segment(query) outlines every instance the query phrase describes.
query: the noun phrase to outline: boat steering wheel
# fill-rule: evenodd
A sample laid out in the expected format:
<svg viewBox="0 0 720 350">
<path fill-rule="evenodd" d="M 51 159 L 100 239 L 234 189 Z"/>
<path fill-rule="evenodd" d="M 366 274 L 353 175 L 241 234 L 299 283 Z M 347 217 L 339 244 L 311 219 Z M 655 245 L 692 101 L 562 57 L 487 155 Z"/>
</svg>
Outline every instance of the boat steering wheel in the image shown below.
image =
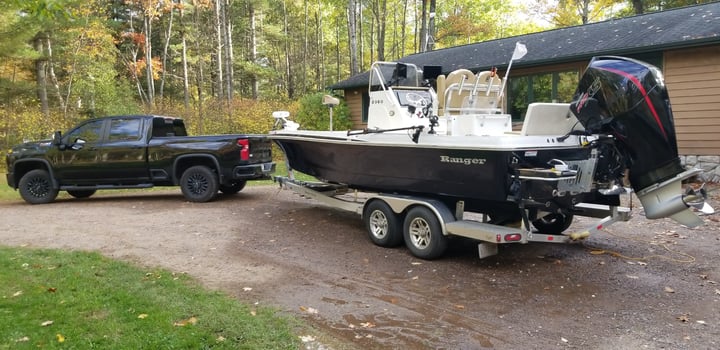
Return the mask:
<svg viewBox="0 0 720 350">
<path fill-rule="evenodd" d="M 425 98 L 421 95 L 417 93 L 412 92 L 408 92 L 405 97 L 408 102 L 408 104 L 412 106 L 421 108 L 427 106 L 428 102 L 426 98 Z"/>
</svg>

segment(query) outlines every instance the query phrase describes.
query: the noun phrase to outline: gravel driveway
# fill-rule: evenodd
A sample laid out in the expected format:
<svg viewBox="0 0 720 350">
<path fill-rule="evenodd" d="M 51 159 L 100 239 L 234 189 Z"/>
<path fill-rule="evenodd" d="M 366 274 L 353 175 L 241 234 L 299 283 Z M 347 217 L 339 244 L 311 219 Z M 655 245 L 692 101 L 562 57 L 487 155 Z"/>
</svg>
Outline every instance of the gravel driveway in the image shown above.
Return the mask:
<svg viewBox="0 0 720 350">
<path fill-rule="evenodd" d="M 0 203 L 0 245 L 42 247 L 99 251 L 108 256 L 148 266 L 159 266 L 175 271 L 189 273 L 210 288 L 222 290 L 246 302 L 276 306 L 304 319 L 317 329 L 319 341 L 334 349 L 425 349 L 519 349 L 542 348 L 625 349 L 720 349 L 720 215 L 705 217 L 706 225 L 696 229 L 683 228 L 668 220 L 649 221 L 643 218 L 641 208 L 635 208 L 632 221 L 616 224 L 582 244 L 519 244 L 502 246 L 499 255 L 479 261 L 474 242 L 453 239 L 449 253 L 441 260 L 424 261 L 414 258 L 405 248 L 389 249 L 374 246 L 367 237 L 358 216 L 330 209 L 273 186 L 250 186 L 237 195 L 219 197 L 215 202 L 199 204 L 184 201 L 178 190 L 124 193 L 104 192 L 85 200 L 61 199 L 52 204 L 31 206 L 19 200 Z M 709 203 L 720 210 L 719 192 L 713 192 Z M 579 220 L 572 226 L 589 225 L 589 221 Z"/>
</svg>

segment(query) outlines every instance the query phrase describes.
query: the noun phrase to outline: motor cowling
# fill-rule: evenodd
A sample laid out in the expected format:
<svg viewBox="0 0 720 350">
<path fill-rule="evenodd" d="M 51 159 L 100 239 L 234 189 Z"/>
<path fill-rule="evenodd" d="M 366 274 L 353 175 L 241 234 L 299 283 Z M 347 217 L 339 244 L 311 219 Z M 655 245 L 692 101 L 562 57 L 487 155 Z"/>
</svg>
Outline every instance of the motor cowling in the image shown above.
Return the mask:
<svg viewBox="0 0 720 350">
<path fill-rule="evenodd" d="M 622 57 L 604 56 L 593 58 L 581 78 L 570 108 L 587 131 L 596 134 L 604 134 L 613 136 L 615 144 L 623 156 L 631 185 L 643 204 L 647 217 L 651 219 L 670 217 L 689 226 L 695 226 L 703 222 L 688 209 L 680 187 L 682 181 L 698 173 L 698 169 L 688 170 L 684 169 L 678 156 L 677 142 L 672 111 L 669 96 L 660 70 L 656 67 L 641 61 Z"/>
</svg>

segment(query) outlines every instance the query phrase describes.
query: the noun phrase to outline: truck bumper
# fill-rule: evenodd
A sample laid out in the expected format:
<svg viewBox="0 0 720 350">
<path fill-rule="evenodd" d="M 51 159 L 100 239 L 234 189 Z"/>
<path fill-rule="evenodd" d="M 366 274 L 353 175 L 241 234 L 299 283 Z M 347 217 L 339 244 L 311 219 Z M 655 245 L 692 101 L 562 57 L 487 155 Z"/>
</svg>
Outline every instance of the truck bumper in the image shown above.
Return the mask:
<svg viewBox="0 0 720 350">
<path fill-rule="evenodd" d="M 233 179 L 244 180 L 253 179 L 270 178 L 270 175 L 274 172 L 276 164 L 273 162 L 269 162 L 267 163 L 256 164 L 241 166 L 236 166 L 233 170 L 233 174 L 232 172 Z"/>
<path fill-rule="evenodd" d="M 14 173 L 9 172 L 9 173 L 6 174 L 6 182 L 8 186 L 12 188 L 16 188 L 16 186 L 14 177 Z"/>
</svg>

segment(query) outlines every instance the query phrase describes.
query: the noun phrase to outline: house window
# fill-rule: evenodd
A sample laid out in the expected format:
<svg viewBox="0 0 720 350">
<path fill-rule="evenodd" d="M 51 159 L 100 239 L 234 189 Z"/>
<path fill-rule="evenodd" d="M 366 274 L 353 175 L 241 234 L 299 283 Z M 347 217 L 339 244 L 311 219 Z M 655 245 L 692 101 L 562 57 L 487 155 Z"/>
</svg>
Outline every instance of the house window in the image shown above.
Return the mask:
<svg viewBox="0 0 720 350">
<path fill-rule="evenodd" d="M 510 99 L 508 105 L 510 113 L 514 122 L 523 122 L 528 104 L 534 102 L 546 102 L 567 103 L 571 102 L 579 80 L 579 72 L 574 70 L 568 71 L 551 72 L 519 76 L 511 78 L 509 83 L 510 87 Z"/>
</svg>

